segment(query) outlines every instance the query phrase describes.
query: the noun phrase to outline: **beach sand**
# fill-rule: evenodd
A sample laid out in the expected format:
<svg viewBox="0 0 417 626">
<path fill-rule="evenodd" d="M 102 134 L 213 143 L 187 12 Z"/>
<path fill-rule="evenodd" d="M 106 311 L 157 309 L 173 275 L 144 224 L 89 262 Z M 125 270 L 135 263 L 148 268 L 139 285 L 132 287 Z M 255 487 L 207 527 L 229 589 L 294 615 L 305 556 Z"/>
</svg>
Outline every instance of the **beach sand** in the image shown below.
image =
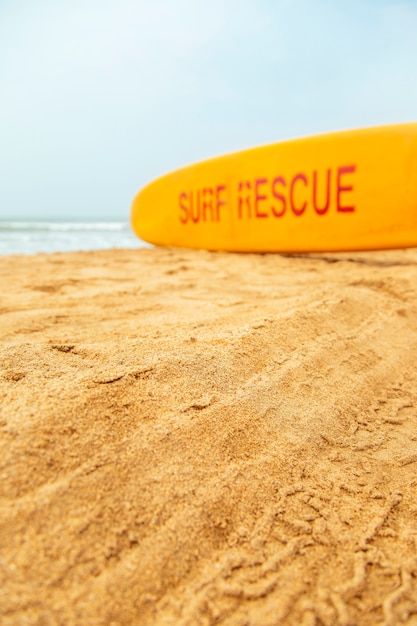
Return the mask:
<svg viewBox="0 0 417 626">
<path fill-rule="evenodd" d="M 0 621 L 1 625 L 166 626 L 386 625 L 417 623 L 417 250 L 313 255 L 244 255 L 165 249 L 143 249 L 1 257 L 0 264 Z"/>
</svg>

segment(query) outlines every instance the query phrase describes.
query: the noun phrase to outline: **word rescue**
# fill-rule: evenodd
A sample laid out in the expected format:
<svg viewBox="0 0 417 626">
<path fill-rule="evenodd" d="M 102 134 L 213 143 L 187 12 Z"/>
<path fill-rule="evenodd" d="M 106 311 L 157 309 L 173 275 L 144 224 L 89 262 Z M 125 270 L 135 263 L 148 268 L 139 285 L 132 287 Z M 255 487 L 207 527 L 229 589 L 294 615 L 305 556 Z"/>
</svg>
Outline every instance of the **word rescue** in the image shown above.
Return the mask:
<svg viewBox="0 0 417 626">
<path fill-rule="evenodd" d="M 300 172 L 288 179 L 284 176 L 264 177 L 239 181 L 235 190 L 234 210 L 238 220 L 255 219 L 282 218 L 289 214 L 300 217 L 311 211 L 320 216 L 324 216 L 331 211 L 342 213 L 353 213 L 356 209 L 350 194 L 354 191 L 354 175 L 356 171 L 356 165 L 346 165 L 334 169 L 330 168 L 323 172 L 313 171 L 311 175 Z M 205 187 L 180 193 L 178 198 L 179 210 L 179 219 L 182 224 L 205 222 L 220 222 L 224 216 L 224 210 L 229 196 L 227 185 L 217 185 L 212 187 Z"/>
</svg>

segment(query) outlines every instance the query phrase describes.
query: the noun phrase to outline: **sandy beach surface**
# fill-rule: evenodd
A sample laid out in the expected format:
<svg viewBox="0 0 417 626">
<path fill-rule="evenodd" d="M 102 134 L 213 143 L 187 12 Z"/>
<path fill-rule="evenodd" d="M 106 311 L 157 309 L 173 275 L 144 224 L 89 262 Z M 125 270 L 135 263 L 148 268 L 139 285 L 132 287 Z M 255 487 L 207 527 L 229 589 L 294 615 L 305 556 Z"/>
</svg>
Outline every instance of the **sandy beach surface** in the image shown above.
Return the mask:
<svg viewBox="0 0 417 626">
<path fill-rule="evenodd" d="M 244 255 L 165 249 L 145 249 L 0 257 L 0 623 L 4 625 L 144 626 L 417 625 L 417 250 L 313 255 Z"/>
</svg>

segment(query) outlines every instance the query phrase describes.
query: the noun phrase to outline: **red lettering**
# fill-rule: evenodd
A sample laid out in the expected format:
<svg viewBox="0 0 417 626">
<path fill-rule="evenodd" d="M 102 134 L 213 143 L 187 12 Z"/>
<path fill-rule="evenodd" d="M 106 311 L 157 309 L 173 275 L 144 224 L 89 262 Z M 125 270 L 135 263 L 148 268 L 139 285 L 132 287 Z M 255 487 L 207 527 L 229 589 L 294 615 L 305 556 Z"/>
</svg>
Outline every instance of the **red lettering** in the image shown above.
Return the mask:
<svg viewBox="0 0 417 626">
<path fill-rule="evenodd" d="M 267 177 L 239 181 L 237 187 L 237 199 L 238 219 L 250 219 L 254 217 L 258 219 L 268 218 L 271 214 L 276 218 L 282 218 L 287 212 L 287 207 L 297 217 L 304 215 L 311 203 L 313 212 L 320 217 L 329 213 L 333 206 L 334 188 L 336 187 L 335 209 L 339 212 L 352 212 L 356 210 L 353 202 L 348 202 L 343 195 L 354 191 L 354 181 L 345 177 L 356 172 L 357 165 L 341 166 L 335 171 L 330 168 L 313 170 L 310 175 L 303 172 L 296 173 L 290 180 L 288 184 L 286 178 L 282 176 L 277 176 L 271 180 Z M 218 186 L 212 194 L 216 196 L 213 201 L 214 211 L 210 203 L 210 212 L 215 214 L 213 221 L 220 220 L 219 207 L 227 202 L 220 199 L 220 192 L 225 190 L 226 186 Z M 336 181 L 331 180 L 334 171 L 336 175 Z M 206 213 L 206 206 L 203 211 L 204 217 Z M 194 219 L 193 211 L 190 216 Z"/>
<path fill-rule="evenodd" d="M 216 188 L 216 221 L 220 221 L 220 208 L 225 205 L 226 205 L 226 201 L 222 199 L 221 199 L 220 195 L 224 190 L 225 192 L 226 186 L 224 185 L 218 185 Z"/>
<path fill-rule="evenodd" d="M 195 195 L 190 192 L 190 214 L 191 218 L 194 223 L 198 223 L 200 219 L 200 193 L 198 190 L 196 195 Z M 196 206 L 196 211 L 195 216 L 193 211 L 193 209 L 194 211 L 194 203 Z"/>
<path fill-rule="evenodd" d="M 188 207 L 183 205 L 183 200 L 187 201 L 188 198 L 186 193 L 181 193 L 179 197 L 179 204 L 181 211 L 183 211 L 185 215 L 184 216 L 180 214 L 179 218 L 182 224 L 186 224 L 188 220 Z"/>
<path fill-rule="evenodd" d="M 202 192 L 202 219 L 207 222 L 207 215 L 206 213 L 208 209 L 210 212 L 210 221 L 214 221 L 215 218 L 213 214 L 213 190 L 210 188 L 204 188 Z M 210 197 L 207 199 L 207 195 Z"/>
<path fill-rule="evenodd" d="M 282 217 L 286 211 L 286 199 L 284 195 L 277 193 L 275 188 L 277 184 L 279 184 L 286 188 L 286 182 L 285 178 L 281 177 L 276 177 L 272 183 L 272 193 L 274 197 L 282 203 L 282 208 L 279 212 L 274 206 L 271 206 L 272 211 L 274 216 L 278 218 Z"/>
<path fill-rule="evenodd" d="M 341 197 L 342 193 L 347 192 L 353 191 L 353 185 L 342 185 L 342 176 L 346 174 L 354 173 L 356 172 L 356 168 L 357 167 L 354 165 L 349 166 L 338 167 L 337 180 L 337 212 L 354 212 L 356 207 L 352 205 L 348 206 L 342 206 L 341 201 Z"/>
<path fill-rule="evenodd" d="M 317 181 L 318 175 L 317 171 L 313 171 L 313 194 L 312 192 L 313 200 L 313 205 L 314 209 L 318 215 L 322 215 L 326 214 L 329 208 L 331 195 L 331 169 L 327 169 L 327 177 L 326 200 L 325 205 L 321 207 L 318 206 L 317 199 L 317 186 L 318 188 Z"/>
<path fill-rule="evenodd" d="M 239 194 L 238 199 L 238 215 L 239 219 L 242 219 L 242 213 L 243 205 L 246 204 L 247 211 L 248 213 L 248 217 L 251 218 L 251 198 L 249 193 L 245 198 L 242 198 L 242 192 L 246 189 L 251 190 L 251 183 L 248 181 L 245 182 L 239 182 L 238 189 Z"/>
<path fill-rule="evenodd" d="M 290 202 L 291 208 L 293 212 L 296 216 L 301 216 L 305 211 L 307 207 L 307 201 L 305 201 L 301 207 L 296 207 L 294 200 L 294 191 L 295 185 L 298 180 L 302 181 L 305 186 L 309 185 L 308 184 L 308 180 L 305 174 L 301 173 L 297 173 L 292 180 L 290 188 Z"/>
<path fill-rule="evenodd" d="M 257 218 L 267 218 L 268 214 L 259 211 L 259 202 L 266 200 L 267 196 L 259 193 L 259 186 L 264 185 L 269 181 L 265 178 L 260 179 L 255 179 L 255 214 Z"/>
</svg>

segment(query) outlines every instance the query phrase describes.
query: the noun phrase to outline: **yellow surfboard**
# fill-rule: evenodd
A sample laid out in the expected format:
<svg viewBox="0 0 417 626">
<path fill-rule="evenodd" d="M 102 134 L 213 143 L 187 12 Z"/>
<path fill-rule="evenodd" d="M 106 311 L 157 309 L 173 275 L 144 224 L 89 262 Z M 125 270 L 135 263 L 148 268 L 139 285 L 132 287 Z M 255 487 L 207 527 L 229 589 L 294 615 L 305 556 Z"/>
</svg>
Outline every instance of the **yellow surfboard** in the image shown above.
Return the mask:
<svg viewBox="0 0 417 626">
<path fill-rule="evenodd" d="M 333 133 L 268 145 L 210 159 L 172 172 L 152 182 L 140 191 L 133 201 L 131 219 L 133 229 L 140 238 L 153 244 L 230 251 L 269 251 L 288 252 L 362 250 L 417 246 L 417 123 L 397 125 Z"/>
</svg>

